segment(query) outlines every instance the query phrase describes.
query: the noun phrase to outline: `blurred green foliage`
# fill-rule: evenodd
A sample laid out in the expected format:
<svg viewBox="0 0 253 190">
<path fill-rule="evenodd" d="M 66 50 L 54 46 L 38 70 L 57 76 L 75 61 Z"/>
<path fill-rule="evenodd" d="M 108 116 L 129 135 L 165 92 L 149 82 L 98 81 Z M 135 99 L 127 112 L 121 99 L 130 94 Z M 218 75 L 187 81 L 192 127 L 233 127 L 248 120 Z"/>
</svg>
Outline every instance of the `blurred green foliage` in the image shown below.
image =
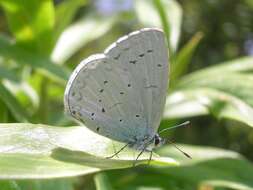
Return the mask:
<svg viewBox="0 0 253 190">
<path fill-rule="evenodd" d="M 94 1 L 82 0 L 60 0 L 56 1 L 48 0 L 39 1 L 35 0 L 0 0 L 0 123 L 38 123 L 56 126 L 51 129 L 55 137 L 61 133 L 61 139 L 65 139 L 65 129 L 61 131 L 57 126 L 69 126 L 75 124 L 64 114 L 63 105 L 63 95 L 67 79 L 72 71 L 82 59 L 91 54 L 98 53 L 119 37 L 134 30 L 144 27 L 158 27 L 163 28 L 167 38 L 171 69 L 170 76 L 170 83 L 164 116 L 160 129 L 187 119 L 191 120 L 192 127 L 170 131 L 170 137 L 178 142 L 192 145 L 182 145 L 183 149 L 194 157 L 193 161 L 185 160 L 182 155 L 178 155 L 170 146 L 165 146 L 156 152 L 162 156 L 173 158 L 180 162 L 182 166 L 165 167 L 151 166 L 105 171 L 69 179 L 27 180 L 23 181 L 4 180 L 0 182 L 0 190 L 14 190 L 27 189 L 44 190 L 57 189 L 61 190 L 92 189 L 198 189 L 253 189 L 253 155 L 252 151 L 253 139 L 253 62 L 253 4 L 251 0 L 238 1 L 234 0 L 205 0 L 201 1 L 193 0 L 98 0 Z M 33 156 L 40 156 L 33 152 L 47 147 L 47 138 L 38 140 L 37 144 L 30 146 L 32 141 L 36 141 L 37 127 L 28 124 L 10 125 L 2 124 L 0 128 L 1 134 L 9 134 L 0 139 L 0 178 L 5 179 L 21 178 L 22 174 L 18 169 L 21 165 L 16 159 L 24 160 L 30 173 L 39 166 Z M 26 147 L 27 154 L 19 155 L 17 150 L 13 155 L 5 154 L 5 148 Z M 52 159 L 45 156 L 40 159 L 49 169 L 47 173 L 50 177 L 50 165 L 47 159 Z M 121 168 L 120 164 L 115 166 L 112 161 L 107 168 Z M 86 156 L 76 153 L 77 157 L 84 157 L 80 171 L 85 163 Z M 22 139 L 20 135 L 25 135 L 31 130 L 30 136 Z M 11 176 L 4 172 L 6 166 L 10 170 Z M 97 167 L 87 164 L 95 172 Z M 74 176 L 77 174 L 62 175 L 58 176 Z M 219 147 L 224 149 L 211 148 L 207 146 Z M 18 163 L 15 171 L 14 162 Z M 31 154 L 30 160 L 25 159 Z M 56 143 L 60 138 L 55 138 Z M 51 134 L 47 130 L 45 134 Z M 67 162 L 65 167 L 69 169 Z M 30 144 L 26 145 L 27 140 Z"/>
</svg>

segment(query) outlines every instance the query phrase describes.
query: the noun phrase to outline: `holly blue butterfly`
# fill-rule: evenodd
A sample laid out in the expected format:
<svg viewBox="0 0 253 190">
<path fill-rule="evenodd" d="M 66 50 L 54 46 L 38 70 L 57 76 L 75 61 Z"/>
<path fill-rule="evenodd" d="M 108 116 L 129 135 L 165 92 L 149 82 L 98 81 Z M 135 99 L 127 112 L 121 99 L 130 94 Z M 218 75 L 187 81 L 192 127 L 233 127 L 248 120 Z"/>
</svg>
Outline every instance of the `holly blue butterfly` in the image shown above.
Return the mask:
<svg viewBox="0 0 253 190">
<path fill-rule="evenodd" d="M 157 146 L 162 142 L 157 132 L 161 119 L 165 103 L 168 81 L 169 66 L 168 61 L 168 54 L 164 34 L 160 29 L 152 28 L 144 28 L 122 37 L 112 44 L 101 54 L 95 54 L 82 61 L 77 67 L 70 77 L 65 92 L 64 102 L 66 111 L 73 117 L 83 123 L 91 130 L 101 135 L 127 144 L 122 149 L 127 146 L 132 147 L 141 151 L 152 151 L 153 145 Z"/>
</svg>

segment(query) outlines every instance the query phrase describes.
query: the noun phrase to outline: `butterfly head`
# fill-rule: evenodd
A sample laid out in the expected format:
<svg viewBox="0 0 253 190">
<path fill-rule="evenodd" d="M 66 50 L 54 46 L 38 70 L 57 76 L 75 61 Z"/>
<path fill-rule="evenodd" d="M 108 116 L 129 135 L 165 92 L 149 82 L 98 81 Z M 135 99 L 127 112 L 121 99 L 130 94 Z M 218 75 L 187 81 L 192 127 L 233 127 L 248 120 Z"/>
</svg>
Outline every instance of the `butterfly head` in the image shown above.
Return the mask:
<svg viewBox="0 0 253 190">
<path fill-rule="evenodd" d="M 154 146 L 157 147 L 158 147 L 164 144 L 165 142 L 165 140 L 161 138 L 157 133 L 154 137 Z"/>
</svg>

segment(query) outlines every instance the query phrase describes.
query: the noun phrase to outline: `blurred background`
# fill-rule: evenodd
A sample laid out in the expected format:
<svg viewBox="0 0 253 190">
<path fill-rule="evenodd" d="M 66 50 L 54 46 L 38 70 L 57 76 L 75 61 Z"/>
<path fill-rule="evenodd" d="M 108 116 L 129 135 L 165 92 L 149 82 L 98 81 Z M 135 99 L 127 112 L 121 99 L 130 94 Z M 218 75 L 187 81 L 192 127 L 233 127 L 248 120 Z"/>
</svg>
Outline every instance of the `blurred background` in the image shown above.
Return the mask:
<svg viewBox="0 0 253 190">
<path fill-rule="evenodd" d="M 102 52 L 110 44 L 121 36 L 144 27 L 159 27 L 164 29 L 167 38 L 171 64 L 170 83 L 164 117 L 160 129 L 188 120 L 192 121 L 189 128 L 179 128 L 168 132 L 165 136 L 182 145 L 191 154 L 191 147 L 203 149 L 208 146 L 230 150 L 239 153 L 252 162 L 253 158 L 252 148 L 253 144 L 253 82 L 253 6 L 253 0 L 201 0 L 106 0 L 68 0 L 42 1 L 2 0 L 0 6 L 0 123 L 6 123 L 25 122 L 45 124 L 64 127 L 76 125 L 73 121 L 64 114 L 63 97 L 66 82 L 71 72 L 84 58 L 92 54 Z M 162 170 L 149 168 L 134 168 L 105 172 L 99 177 L 108 179 L 110 188 L 119 189 L 222 189 L 253 189 L 253 183 L 250 179 L 241 186 L 235 183 L 248 175 L 253 175 L 253 171 L 237 178 L 233 168 L 227 172 L 234 177 L 221 177 L 223 181 L 234 179 L 233 184 L 223 183 L 219 185 L 201 185 L 204 180 L 203 174 L 216 175 L 215 169 L 209 173 L 203 168 L 207 166 L 221 169 L 228 160 L 220 163 L 215 163 L 178 170 L 166 174 Z M 20 189 L 96 189 L 96 182 L 92 181 L 94 174 L 64 181 L 64 186 L 61 180 L 35 181 L 28 181 L 16 182 Z M 241 172 L 249 167 L 243 165 Z M 233 162 L 231 166 L 237 165 Z"/>
</svg>

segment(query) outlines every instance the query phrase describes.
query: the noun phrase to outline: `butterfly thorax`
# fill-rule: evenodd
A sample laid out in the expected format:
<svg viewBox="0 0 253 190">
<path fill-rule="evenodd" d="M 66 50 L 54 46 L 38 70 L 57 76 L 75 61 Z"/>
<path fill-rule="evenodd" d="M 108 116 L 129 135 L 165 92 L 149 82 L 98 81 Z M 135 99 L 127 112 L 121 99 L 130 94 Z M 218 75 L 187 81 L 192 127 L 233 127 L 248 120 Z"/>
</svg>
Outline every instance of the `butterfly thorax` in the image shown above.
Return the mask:
<svg viewBox="0 0 253 190">
<path fill-rule="evenodd" d="M 135 149 L 138 150 L 142 151 L 143 150 L 147 151 L 151 151 L 156 147 L 161 146 L 159 145 L 163 144 L 163 139 L 157 134 L 153 135 L 147 135 L 142 138 L 136 139 L 134 142 L 130 143 L 129 144 L 130 147 Z"/>
</svg>

